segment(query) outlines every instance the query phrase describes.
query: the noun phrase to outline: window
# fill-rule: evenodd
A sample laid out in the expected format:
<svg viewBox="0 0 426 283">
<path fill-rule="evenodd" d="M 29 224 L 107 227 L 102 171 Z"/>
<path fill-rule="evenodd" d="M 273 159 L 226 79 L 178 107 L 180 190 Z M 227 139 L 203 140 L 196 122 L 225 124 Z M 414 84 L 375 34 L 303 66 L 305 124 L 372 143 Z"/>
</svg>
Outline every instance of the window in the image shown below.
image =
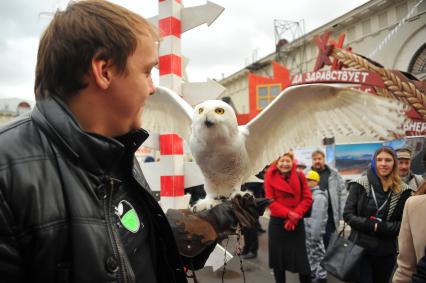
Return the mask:
<svg viewBox="0 0 426 283">
<path fill-rule="evenodd" d="M 362 23 L 362 25 L 363 35 L 367 35 L 371 33 L 371 28 L 370 19 L 366 20 Z"/>
<path fill-rule="evenodd" d="M 271 84 L 267 85 L 258 85 L 257 88 L 256 97 L 257 105 L 257 109 L 260 110 L 264 109 L 274 98 L 280 94 L 281 90 L 281 84 Z"/>
<path fill-rule="evenodd" d="M 387 12 L 386 11 L 378 15 L 379 19 L 379 27 L 382 28 L 386 27 L 388 24 Z"/>
<path fill-rule="evenodd" d="M 408 72 L 415 74 L 413 75 L 424 73 L 426 72 L 426 43 L 418 49 L 414 55 L 410 63 L 408 70 Z"/>
</svg>

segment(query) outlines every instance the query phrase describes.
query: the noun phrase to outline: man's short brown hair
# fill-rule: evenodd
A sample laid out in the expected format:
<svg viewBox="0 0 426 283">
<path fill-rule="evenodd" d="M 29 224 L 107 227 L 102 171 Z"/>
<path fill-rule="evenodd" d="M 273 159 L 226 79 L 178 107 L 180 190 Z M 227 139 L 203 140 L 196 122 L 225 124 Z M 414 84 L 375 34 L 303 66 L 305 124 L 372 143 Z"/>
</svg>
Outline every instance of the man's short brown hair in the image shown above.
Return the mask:
<svg viewBox="0 0 426 283">
<path fill-rule="evenodd" d="M 318 154 L 322 155 L 323 158 L 325 158 L 325 154 L 322 150 L 318 149 L 314 151 L 313 151 L 311 156 L 312 158 L 316 155 Z"/>
<path fill-rule="evenodd" d="M 144 18 L 118 5 L 102 0 L 85 0 L 83 1 L 71 1 L 65 10 L 56 12 L 51 22 L 43 34 L 40 41 L 36 65 L 35 92 L 36 97 L 43 97 L 49 95 L 56 95 L 63 99 L 72 95 L 85 88 L 88 84 L 84 79 L 90 69 L 92 58 L 110 60 L 119 74 L 125 74 L 127 59 L 136 49 L 140 35 L 152 36 L 156 40 L 158 40 L 157 32 Z"/>
</svg>

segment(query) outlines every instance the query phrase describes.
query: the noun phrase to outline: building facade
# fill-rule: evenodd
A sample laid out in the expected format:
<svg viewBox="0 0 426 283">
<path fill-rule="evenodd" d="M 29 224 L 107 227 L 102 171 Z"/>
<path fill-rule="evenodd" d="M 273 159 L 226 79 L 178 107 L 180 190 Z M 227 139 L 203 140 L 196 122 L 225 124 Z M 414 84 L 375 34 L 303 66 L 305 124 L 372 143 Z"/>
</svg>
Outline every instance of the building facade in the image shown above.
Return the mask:
<svg viewBox="0 0 426 283">
<path fill-rule="evenodd" d="M 410 72 L 421 80 L 426 80 L 426 1 L 412 0 L 371 0 L 363 5 L 310 32 L 299 38 L 289 43 L 277 44 L 276 52 L 270 54 L 241 70 L 219 81 L 227 89 L 221 96 L 230 98 L 238 113 L 242 115 L 253 112 L 253 102 L 250 102 L 249 76 L 255 76 L 274 77 L 276 70 L 275 62 L 285 66 L 290 72 L 291 77 L 297 74 L 313 71 L 318 53 L 318 49 L 315 39 L 326 32 L 331 32 L 330 38 L 337 40 L 340 35 L 345 34 L 344 47 L 350 46 L 353 52 L 364 56 L 378 62 L 386 68 Z M 258 87 L 255 98 L 258 111 L 264 108 L 274 96 L 279 85 L 264 89 Z"/>
</svg>

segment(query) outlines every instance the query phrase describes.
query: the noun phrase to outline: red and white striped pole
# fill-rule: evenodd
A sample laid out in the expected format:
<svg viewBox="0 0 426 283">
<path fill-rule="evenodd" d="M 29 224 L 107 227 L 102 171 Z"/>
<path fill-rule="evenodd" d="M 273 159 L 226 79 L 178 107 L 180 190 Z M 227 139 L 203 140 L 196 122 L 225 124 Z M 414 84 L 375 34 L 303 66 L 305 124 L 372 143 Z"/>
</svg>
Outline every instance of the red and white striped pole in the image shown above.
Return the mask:
<svg viewBox="0 0 426 283">
<path fill-rule="evenodd" d="M 158 25 L 162 39 L 159 51 L 159 61 L 160 85 L 169 88 L 181 96 L 182 76 L 181 35 L 181 15 L 182 5 L 181 0 L 159 0 L 159 8 Z M 188 204 L 184 195 L 184 174 L 183 161 L 184 154 L 183 141 L 177 134 L 164 134 L 160 136 L 160 160 L 163 164 L 162 168 L 167 168 L 166 175 L 161 175 L 160 180 L 161 186 L 160 190 L 161 204 L 162 208 L 166 211 L 170 208 L 186 208 Z"/>
</svg>

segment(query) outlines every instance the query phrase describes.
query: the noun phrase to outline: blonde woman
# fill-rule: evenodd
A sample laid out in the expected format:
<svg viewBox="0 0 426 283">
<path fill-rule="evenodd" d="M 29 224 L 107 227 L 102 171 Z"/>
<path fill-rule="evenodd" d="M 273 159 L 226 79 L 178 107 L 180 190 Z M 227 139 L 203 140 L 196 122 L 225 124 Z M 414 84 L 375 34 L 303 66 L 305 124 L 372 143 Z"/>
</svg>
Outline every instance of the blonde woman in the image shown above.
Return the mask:
<svg viewBox="0 0 426 283">
<path fill-rule="evenodd" d="M 349 239 L 353 241 L 366 249 L 361 263 L 360 283 L 388 283 L 395 265 L 397 253 L 397 238 L 400 228 L 403 210 L 405 202 L 412 192 L 407 185 L 400 180 L 398 173 L 397 158 L 393 149 L 389 147 L 381 147 L 375 153 L 370 167 L 367 172 L 367 175 L 354 180 L 349 183 L 349 194 L 343 214 L 344 219 L 352 228 Z"/>
</svg>

